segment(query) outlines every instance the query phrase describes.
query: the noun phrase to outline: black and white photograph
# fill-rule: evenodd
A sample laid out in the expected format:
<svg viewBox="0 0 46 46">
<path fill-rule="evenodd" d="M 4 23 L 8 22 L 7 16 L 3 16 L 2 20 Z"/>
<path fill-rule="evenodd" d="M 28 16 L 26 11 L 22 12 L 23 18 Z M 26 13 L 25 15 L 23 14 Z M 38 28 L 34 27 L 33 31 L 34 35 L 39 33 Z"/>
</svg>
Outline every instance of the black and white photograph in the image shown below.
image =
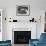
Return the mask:
<svg viewBox="0 0 46 46">
<path fill-rule="evenodd" d="M 16 8 L 16 12 L 17 10 L 16 15 L 19 16 L 29 16 L 30 12 L 30 5 L 19 5 L 21 6 L 17 5 Z"/>
</svg>

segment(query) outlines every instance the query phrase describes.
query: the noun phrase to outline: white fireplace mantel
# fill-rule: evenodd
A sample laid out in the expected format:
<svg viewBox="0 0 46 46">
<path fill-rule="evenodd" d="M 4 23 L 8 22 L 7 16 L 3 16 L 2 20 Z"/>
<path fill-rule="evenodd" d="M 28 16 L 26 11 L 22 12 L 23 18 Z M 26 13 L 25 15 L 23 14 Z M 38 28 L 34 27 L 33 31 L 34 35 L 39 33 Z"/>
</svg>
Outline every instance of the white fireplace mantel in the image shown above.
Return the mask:
<svg viewBox="0 0 46 46">
<path fill-rule="evenodd" d="M 26 23 L 22 23 L 18 22 L 20 23 L 13 23 L 13 24 L 12 28 L 13 26 L 12 31 L 31 31 L 31 37 L 32 39 L 36 39 L 36 33 L 37 35 L 36 31 L 37 33 L 36 28 L 37 23 L 32 22 L 30 23 L 31 22 Z"/>
<path fill-rule="evenodd" d="M 21 23 L 23 22 L 12 22 L 11 24 L 11 22 L 6 25 L 8 25 L 7 28 L 7 39 L 9 36 L 9 40 L 13 41 L 11 40 L 13 40 L 12 37 L 13 37 L 12 34 L 13 31 L 18 31 L 18 28 L 25 31 L 25 30 L 28 31 L 30 30 L 31 32 L 31 37 L 32 39 L 36 39 L 36 31 L 37 27 L 36 29 L 37 23 L 33 22 Z M 10 25 L 10 26 L 9 27 L 9 25 Z"/>
</svg>

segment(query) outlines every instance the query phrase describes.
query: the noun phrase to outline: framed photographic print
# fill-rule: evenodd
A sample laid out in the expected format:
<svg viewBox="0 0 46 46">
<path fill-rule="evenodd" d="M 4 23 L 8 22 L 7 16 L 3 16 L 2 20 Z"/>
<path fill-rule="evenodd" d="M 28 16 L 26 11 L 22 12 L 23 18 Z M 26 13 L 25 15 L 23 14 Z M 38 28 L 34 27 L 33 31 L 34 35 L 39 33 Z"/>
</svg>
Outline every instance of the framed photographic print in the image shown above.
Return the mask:
<svg viewBox="0 0 46 46">
<path fill-rule="evenodd" d="M 16 11 L 17 12 L 16 15 L 19 16 L 25 16 L 26 14 L 26 16 L 30 15 L 30 6 L 28 5 L 20 5 L 18 6 L 17 4 Z"/>
</svg>

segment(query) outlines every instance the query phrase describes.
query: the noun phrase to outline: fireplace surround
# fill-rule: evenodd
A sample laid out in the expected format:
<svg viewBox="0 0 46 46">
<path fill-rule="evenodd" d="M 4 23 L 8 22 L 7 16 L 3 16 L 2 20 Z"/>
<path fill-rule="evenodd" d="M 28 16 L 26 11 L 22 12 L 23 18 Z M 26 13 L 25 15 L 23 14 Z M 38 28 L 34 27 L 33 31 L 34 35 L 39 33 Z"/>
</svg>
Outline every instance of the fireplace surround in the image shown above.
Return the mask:
<svg viewBox="0 0 46 46">
<path fill-rule="evenodd" d="M 31 39 L 31 32 L 29 28 L 14 28 L 12 32 L 12 40 L 13 44 L 28 44 L 29 43 L 29 39 Z"/>
</svg>

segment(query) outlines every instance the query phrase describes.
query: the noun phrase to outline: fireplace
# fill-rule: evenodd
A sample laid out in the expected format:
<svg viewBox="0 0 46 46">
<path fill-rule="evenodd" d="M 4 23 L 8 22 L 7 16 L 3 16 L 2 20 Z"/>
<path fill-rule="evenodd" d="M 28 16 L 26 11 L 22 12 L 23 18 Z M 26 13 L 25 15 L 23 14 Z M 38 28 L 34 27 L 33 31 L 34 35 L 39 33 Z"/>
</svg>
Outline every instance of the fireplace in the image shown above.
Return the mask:
<svg viewBox="0 0 46 46">
<path fill-rule="evenodd" d="M 31 31 L 14 31 L 14 44 L 28 44 L 29 43 L 29 39 L 31 39 Z"/>
</svg>

